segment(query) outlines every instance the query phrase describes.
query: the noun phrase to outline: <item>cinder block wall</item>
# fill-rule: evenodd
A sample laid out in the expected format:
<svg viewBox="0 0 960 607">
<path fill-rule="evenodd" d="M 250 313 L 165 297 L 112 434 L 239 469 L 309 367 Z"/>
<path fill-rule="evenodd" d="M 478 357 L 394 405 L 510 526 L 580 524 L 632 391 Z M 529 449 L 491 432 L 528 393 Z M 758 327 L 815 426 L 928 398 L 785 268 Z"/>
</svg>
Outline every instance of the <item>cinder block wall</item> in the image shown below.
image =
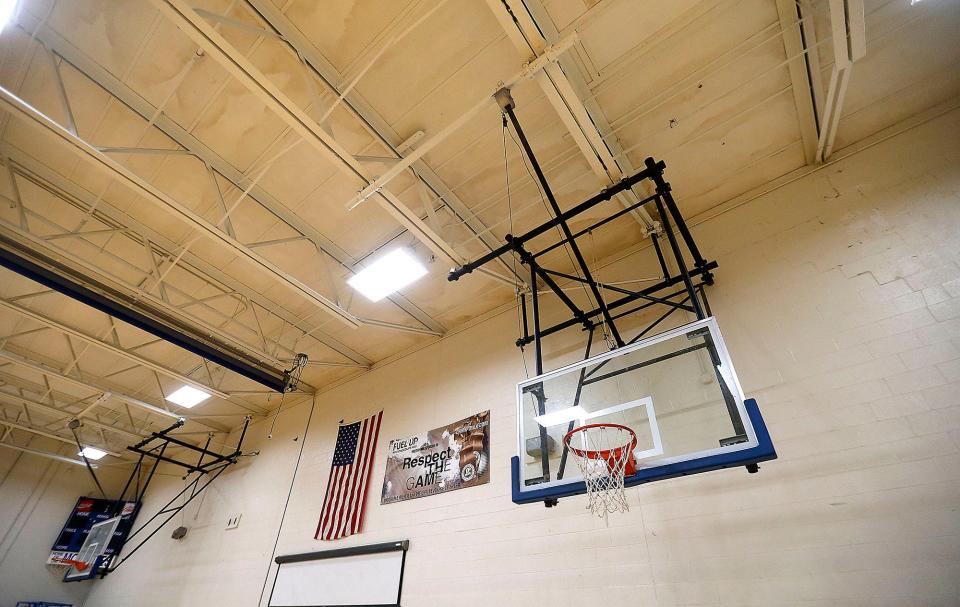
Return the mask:
<svg viewBox="0 0 960 607">
<path fill-rule="evenodd" d="M 494 605 L 719 605 L 952 606 L 960 602 L 960 211 L 960 113 L 955 111 L 695 225 L 694 232 L 704 251 L 722 264 L 709 296 L 745 390 L 759 401 L 781 457 L 753 475 L 734 469 L 629 489 L 632 512 L 603 522 L 583 512 L 581 499 L 563 500 L 557 509 L 511 504 L 508 461 L 515 449 L 514 383 L 525 375 L 521 356 L 512 345 L 516 315 L 509 311 L 318 396 L 289 502 L 285 484 L 292 474 L 309 405 L 295 406 L 282 416 L 283 433 L 266 443 L 262 423 L 252 431 L 264 455 L 222 480 L 218 496 L 196 512 L 193 550 L 163 537 L 129 569 L 97 583 L 86 605 L 184 605 L 206 602 L 256 606 L 276 541 L 276 554 L 409 538 L 403 605 L 473 604 Z M 364 534 L 331 545 L 313 540 L 339 420 L 359 418 L 384 408 L 381 442 L 432 428 L 488 408 L 492 410 L 492 483 L 482 487 L 385 506 L 378 499 L 385 453 L 379 448 Z M 606 267 L 604 278 L 627 277 L 648 267 L 647 250 Z M 570 341 L 553 345 L 553 364 L 577 358 L 579 349 Z M 246 509 L 239 530 L 223 531 L 228 510 Z"/>
</svg>

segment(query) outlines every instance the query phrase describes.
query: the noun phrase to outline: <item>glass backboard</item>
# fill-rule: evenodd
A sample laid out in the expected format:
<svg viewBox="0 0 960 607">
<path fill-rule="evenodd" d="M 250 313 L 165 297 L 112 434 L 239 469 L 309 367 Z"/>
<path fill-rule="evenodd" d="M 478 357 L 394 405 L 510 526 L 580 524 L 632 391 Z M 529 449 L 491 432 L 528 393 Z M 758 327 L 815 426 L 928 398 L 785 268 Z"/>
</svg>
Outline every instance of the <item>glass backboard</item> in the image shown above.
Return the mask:
<svg viewBox="0 0 960 607">
<path fill-rule="evenodd" d="M 518 454 L 514 464 L 514 502 L 540 501 L 545 496 L 561 496 L 582 493 L 585 489 L 572 455 L 564 445 L 564 436 L 575 428 L 589 424 L 608 423 L 628 426 L 638 437 L 634 453 L 638 472 L 624 481 L 629 485 L 677 475 L 667 473 L 681 469 L 687 474 L 699 471 L 698 462 L 706 469 L 721 461 L 739 462 L 736 456 L 723 461 L 714 458 L 742 453 L 744 461 L 761 454 L 755 450 L 762 447 L 767 456 L 756 461 L 776 457 L 764 427 L 759 437 L 754 424 L 760 413 L 750 412 L 715 320 L 710 317 L 518 383 Z"/>
<path fill-rule="evenodd" d="M 94 578 L 105 558 L 105 553 L 122 518 L 119 516 L 96 523 L 91 527 L 82 547 L 65 574 L 63 581 L 80 581 Z"/>
</svg>

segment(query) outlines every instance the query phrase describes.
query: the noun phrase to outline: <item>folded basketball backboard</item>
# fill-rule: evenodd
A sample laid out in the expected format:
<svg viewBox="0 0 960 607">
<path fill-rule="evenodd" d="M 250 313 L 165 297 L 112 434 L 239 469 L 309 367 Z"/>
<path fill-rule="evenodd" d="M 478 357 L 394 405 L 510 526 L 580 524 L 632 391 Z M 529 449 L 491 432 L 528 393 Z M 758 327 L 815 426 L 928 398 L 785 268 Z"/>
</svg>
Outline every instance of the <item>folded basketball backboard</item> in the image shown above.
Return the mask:
<svg viewBox="0 0 960 607">
<path fill-rule="evenodd" d="M 92 579 L 96 576 L 100 568 L 108 557 L 105 553 L 122 518 L 118 516 L 95 524 L 91 527 L 82 547 L 75 557 L 67 562 L 69 568 L 64 576 L 63 581 L 68 582 Z"/>
<path fill-rule="evenodd" d="M 632 455 L 635 465 L 624 478 L 624 486 L 741 465 L 754 472 L 757 463 L 777 457 L 754 400 L 746 400 L 715 320 L 709 317 L 518 383 L 518 454 L 513 459 L 513 502 L 528 503 L 584 493 L 587 489 L 570 451 L 589 439 L 589 431 L 570 432 L 578 428 L 623 426 L 637 436 Z"/>
</svg>

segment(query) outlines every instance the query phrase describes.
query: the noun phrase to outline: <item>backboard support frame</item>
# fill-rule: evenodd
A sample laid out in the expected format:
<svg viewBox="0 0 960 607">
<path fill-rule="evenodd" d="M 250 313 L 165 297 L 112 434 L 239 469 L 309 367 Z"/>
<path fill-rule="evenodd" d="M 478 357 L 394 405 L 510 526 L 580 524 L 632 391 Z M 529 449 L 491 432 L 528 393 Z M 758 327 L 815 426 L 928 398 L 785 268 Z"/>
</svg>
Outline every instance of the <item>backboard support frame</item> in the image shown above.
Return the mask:
<svg viewBox="0 0 960 607">
<path fill-rule="evenodd" d="M 544 375 L 542 338 L 579 325 L 588 334 L 584 358 L 588 360 L 596 328 L 601 327 L 612 337 L 615 352 L 641 342 L 678 310 L 694 315 L 697 321 L 705 321 L 712 316 L 704 287 L 714 284 L 713 272 L 719 265 L 703 257 L 673 197 L 671 185 L 664 179 L 665 162 L 647 158 L 643 169 L 565 211 L 561 209 L 515 113 L 516 104 L 508 88 L 502 89 L 493 96 L 502 110 L 504 130 L 510 123 L 553 214 L 551 219 L 520 235 L 506 234 L 505 244 L 478 258 L 450 271 L 448 281 L 454 281 L 503 256 L 516 256 L 529 270 L 529 293 L 520 293 L 521 334 L 515 343 L 519 348 L 533 344 L 537 377 Z M 603 283 L 594 278 L 576 240 L 630 213 L 636 213 L 648 204 L 654 206 L 659 221 L 646 229 L 662 272 L 662 279 L 637 291 Z M 718 349 L 709 332 L 702 347 L 708 350 L 734 432 L 719 443 L 721 447 L 741 446 L 751 426 L 769 439 L 755 403 L 747 405 L 741 391 L 735 396 L 726 384 L 731 377 L 723 377 Z M 700 462 L 703 468 L 680 466 L 678 474 L 689 474 L 692 469 L 744 465 L 750 473 L 758 471 L 757 462 L 776 457 L 770 441 L 750 456 Z M 568 222 L 598 205 L 625 195 L 633 202 L 624 203 L 622 208 L 575 233 Z M 625 340 L 616 322 L 620 318 L 637 314 L 655 305 L 667 309 L 630 340 Z M 541 321 L 540 285 L 552 292 L 569 311 L 570 318 L 545 327 Z M 567 248 L 576 269 L 573 274 L 543 267 L 540 262 L 543 255 L 561 247 Z M 582 309 L 558 285 L 557 278 L 584 285 L 592 296 L 588 309 Z M 532 240 L 559 228 L 562 238 L 538 251 L 531 251 Z M 538 494 L 547 507 L 556 505 L 558 496 L 570 494 L 538 486 Z M 551 439 L 542 425 L 539 434 L 540 452 L 548 455 Z M 546 414 L 545 396 L 533 389 L 539 415 Z M 541 457 L 542 478 L 550 479 L 549 457 Z M 562 480 L 567 461 L 566 446 L 559 462 L 558 480 Z M 576 399 L 590 378 L 581 373 Z M 661 241 L 664 236 L 672 258 L 673 272 Z M 518 477 L 514 474 L 515 492 L 531 494 L 517 483 Z M 603 292 L 614 294 L 618 298 L 606 302 Z M 639 186 L 645 182 L 652 194 L 647 195 Z M 652 475 L 646 480 L 632 479 L 631 484 L 655 480 Z M 519 469 L 521 449 L 514 464 Z M 729 361 L 725 368 L 733 372 Z M 746 428 L 743 419 L 751 420 Z M 526 438 L 518 433 L 521 443 Z"/>
</svg>

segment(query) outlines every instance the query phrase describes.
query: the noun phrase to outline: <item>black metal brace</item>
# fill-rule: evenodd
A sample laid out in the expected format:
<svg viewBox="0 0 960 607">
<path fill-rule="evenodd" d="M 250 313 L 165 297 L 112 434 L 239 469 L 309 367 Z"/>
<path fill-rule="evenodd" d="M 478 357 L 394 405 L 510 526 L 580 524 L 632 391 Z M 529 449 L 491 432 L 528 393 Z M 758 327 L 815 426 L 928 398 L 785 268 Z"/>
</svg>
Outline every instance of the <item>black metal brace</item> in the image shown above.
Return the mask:
<svg viewBox="0 0 960 607">
<path fill-rule="evenodd" d="M 515 253 L 530 272 L 530 307 L 525 297 L 521 297 L 522 335 L 515 341 L 518 348 L 534 343 L 536 375 L 543 374 L 542 338 L 577 325 L 589 334 L 584 356 L 588 359 L 595 330 L 602 323 L 618 347 L 637 342 L 679 309 L 689 312 L 704 320 L 710 313 L 703 285 L 712 285 L 717 262 L 706 260 L 700 252 L 673 198 L 671 185 L 664 179 L 665 162 L 647 158 L 642 169 L 565 211 L 561 209 L 514 111 L 516 105 L 508 89 L 501 89 L 494 96 L 502 111 L 505 126 L 511 124 L 553 215 L 544 223 L 520 235 L 507 234 L 503 245 L 478 258 L 450 271 L 448 280 L 453 281 L 506 254 Z M 597 282 L 576 241 L 583 236 L 649 204 L 653 203 L 662 228 L 649 234 L 663 276 L 662 280 L 640 289 L 633 290 Z M 633 188 L 648 179 L 655 194 L 638 199 L 574 233 L 568 222 L 585 212 Z M 666 307 L 666 311 L 626 343 L 616 324 L 617 319 L 639 312 L 654 305 Z M 539 283 L 549 289 L 570 312 L 571 318 L 542 328 L 540 314 L 541 305 Z M 540 257 L 561 247 L 568 247 L 574 259 L 575 273 L 544 268 L 539 262 Z M 586 286 L 592 296 L 589 309 L 582 309 L 560 288 L 554 277 L 568 279 Z M 547 233 L 557 227 L 562 235 L 560 239 L 535 253 L 527 248 L 532 240 Z M 590 377 L 603 367 L 603 362 L 589 372 L 581 371 L 577 391 L 578 400 L 581 388 L 606 376 Z M 538 414 L 545 412 L 545 396 L 536 383 L 529 391 L 535 396 Z M 542 457 L 542 482 L 549 481 L 551 475 L 548 458 Z M 564 449 L 557 478 L 562 478 L 568 457 Z M 542 452 L 546 454 L 548 438 L 541 427 L 540 438 Z M 660 241 L 665 236 L 672 258 L 669 262 Z M 619 295 L 617 299 L 607 302 L 602 295 L 603 290 Z M 706 348 L 715 356 L 712 343 L 708 342 L 687 350 Z M 687 264 L 686 255 L 693 261 L 692 268 Z M 642 305 L 629 306 L 642 299 Z M 553 500 L 545 504 L 549 507 L 556 504 Z M 660 361 L 655 359 L 644 364 L 653 364 Z M 677 272 L 670 270 L 671 261 Z"/>
</svg>

